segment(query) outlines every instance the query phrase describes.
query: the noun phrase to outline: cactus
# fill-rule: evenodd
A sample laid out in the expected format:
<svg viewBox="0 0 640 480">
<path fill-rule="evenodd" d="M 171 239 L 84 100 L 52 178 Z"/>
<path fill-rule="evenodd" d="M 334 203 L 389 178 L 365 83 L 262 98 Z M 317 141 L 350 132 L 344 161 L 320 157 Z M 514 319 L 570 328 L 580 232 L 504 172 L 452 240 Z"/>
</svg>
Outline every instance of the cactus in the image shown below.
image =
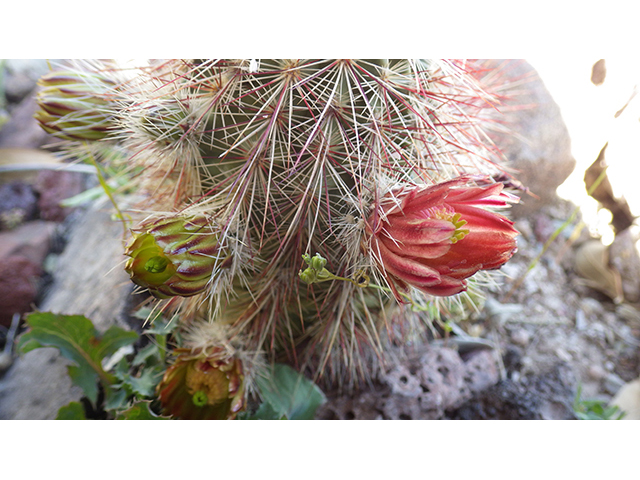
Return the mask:
<svg viewBox="0 0 640 480">
<path fill-rule="evenodd" d="M 116 143 L 130 151 L 128 163 L 141 169 L 135 184 L 149 199 L 145 207 L 158 223 L 169 222 L 165 232 L 155 235 L 148 221 L 140 226 L 127 251 L 127 268 L 134 282 L 149 289 L 168 308 L 176 309 L 186 329 L 203 324 L 223 325 L 225 334 L 206 337 L 208 328 L 196 328 L 187 341 L 176 365 L 184 365 L 241 338 L 243 343 L 233 348 L 262 355 L 269 361 L 285 361 L 306 373 L 335 385 L 352 386 L 368 379 L 385 360 L 385 350 L 390 340 L 420 338 L 437 315 L 493 277 L 482 271 L 499 267 L 515 252 L 515 231 L 507 218 L 492 211 L 513 200 L 490 176 L 504 173 L 498 153 L 481 130 L 490 123 L 498 98 L 491 94 L 480 64 L 461 61 L 402 60 L 172 60 L 153 63 L 127 79 L 115 69 L 79 65 L 78 71 L 107 76 L 116 94 L 102 111 L 110 121 L 109 136 L 97 141 Z M 188 263 L 184 240 L 175 239 L 171 254 L 158 236 L 170 236 L 192 218 L 207 218 L 209 252 L 196 259 L 202 267 L 192 287 L 171 288 L 180 260 Z M 253 363 L 244 361 L 243 371 L 250 389 Z M 411 211 L 410 199 L 420 207 Z"/>
</svg>

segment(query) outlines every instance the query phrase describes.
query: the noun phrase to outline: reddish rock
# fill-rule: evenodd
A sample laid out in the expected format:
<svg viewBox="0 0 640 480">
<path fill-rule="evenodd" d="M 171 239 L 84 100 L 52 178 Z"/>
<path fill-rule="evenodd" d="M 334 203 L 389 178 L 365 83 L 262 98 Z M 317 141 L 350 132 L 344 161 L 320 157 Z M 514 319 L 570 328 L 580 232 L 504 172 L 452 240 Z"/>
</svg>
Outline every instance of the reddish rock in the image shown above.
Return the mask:
<svg viewBox="0 0 640 480">
<path fill-rule="evenodd" d="M 7 257 L 14 255 L 19 255 L 24 257 L 36 265 L 40 266 L 44 260 L 50 249 L 50 242 L 56 227 L 56 223 L 37 220 L 22 225 L 10 231 L 0 232 L 0 263 L 4 262 Z"/>
<path fill-rule="evenodd" d="M 38 280 L 42 273 L 41 267 L 24 256 L 20 255 L 11 255 L 0 260 L 0 323 L 6 327 L 10 326 L 13 315 L 16 313 L 22 314 L 32 310 L 32 305 L 38 292 Z"/>
<path fill-rule="evenodd" d="M 24 313 L 30 311 L 37 294 L 39 278 L 42 274 L 42 264 L 49 251 L 52 236 L 55 230 L 55 224 L 51 222 L 39 221 L 29 222 L 10 231 L 0 232 L 0 324 L 9 326 L 14 313 Z"/>
<path fill-rule="evenodd" d="M 82 174 L 75 172 L 51 170 L 43 170 L 39 172 L 34 188 L 41 195 L 38 204 L 40 211 L 40 217 L 45 220 L 54 221 L 62 221 L 69 213 L 71 209 L 60 206 L 60 202 L 68 198 L 81 193 L 84 189 L 84 181 Z"/>
</svg>

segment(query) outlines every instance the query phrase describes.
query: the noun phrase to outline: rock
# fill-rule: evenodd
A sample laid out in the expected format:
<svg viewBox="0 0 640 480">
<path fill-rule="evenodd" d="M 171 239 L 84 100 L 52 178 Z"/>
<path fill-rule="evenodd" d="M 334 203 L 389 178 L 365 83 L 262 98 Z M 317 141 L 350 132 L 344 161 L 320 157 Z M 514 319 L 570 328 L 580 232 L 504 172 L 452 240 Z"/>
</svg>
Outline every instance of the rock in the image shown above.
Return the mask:
<svg viewBox="0 0 640 480">
<path fill-rule="evenodd" d="M 10 103 L 18 103 L 21 101 L 35 89 L 38 79 L 50 70 L 46 60 L 30 59 L 11 59 L 5 61 L 6 74 L 4 84 L 5 96 Z"/>
<path fill-rule="evenodd" d="M 67 216 L 71 209 L 60 206 L 60 202 L 66 199 L 82 192 L 85 187 L 85 176 L 80 173 L 67 171 L 43 170 L 38 173 L 38 176 L 34 188 L 40 195 L 38 203 L 41 218 L 47 220 L 60 222 Z"/>
<path fill-rule="evenodd" d="M 110 208 L 104 203 L 100 203 L 87 212 L 73 228 L 69 241 L 59 260 L 60 268 L 55 272 L 53 285 L 49 294 L 38 309 L 55 313 L 84 315 L 92 320 L 99 331 L 104 331 L 110 326 L 115 324 L 128 329 L 126 318 L 132 285 L 123 269 L 113 268 L 123 261 L 122 224 L 110 220 Z M 0 419 L 54 419 L 58 409 L 73 400 L 80 400 L 81 390 L 72 386 L 67 373 L 68 362 L 54 349 L 36 349 L 16 359 L 0 384 Z"/>
<path fill-rule="evenodd" d="M 582 309 L 577 309 L 576 312 L 575 320 L 575 324 L 576 330 L 581 331 L 585 331 L 588 325 L 585 314 Z"/>
<path fill-rule="evenodd" d="M 559 109 L 533 67 L 524 61 L 511 61 L 502 67 L 501 73 L 505 77 L 518 84 L 520 88 L 507 97 L 498 108 L 502 114 L 500 122 L 508 126 L 509 132 L 489 132 L 488 134 L 509 160 L 509 167 L 516 170 L 515 177 L 526 187 L 540 199 L 524 194 L 521 202 L 511 208 L 514 217 L 525 216 L 540 209 L 542 205 L 552 203 L 556 197 L 556 190 L 572 172 L 576 162 L 572 156 L 570 138 Z"/>
<path fill-rule="evenodd" d="M 14 363 L 0 383 L 0 419 L 34 420 L 54 419 L 60 407 L 66 405 L 72 401 L 78 401 L 82 395 L 81 389 L 73 385 L 67 372 L 67 367 L 71 362 L 61 357 L 56 349 L 51 348 L 35 349 L 28 353 L 28 362 L 22 357 L 17 358 Z"/>
<path fill-rule="evenodd" d="M 622 386 L 610 403 L 611 406 L 616 406 L 625 413 L 624 420 L 640 420 L 640 378 L 637 379 Z"/>
<path fill-rule="evenodd" d="M 55 229 L 55 223 L 40 221 L 32 221 L 10 231 L 0 232 L 0 324 L 8 326 L 14 313 L 22 314 L 31 311 L 38 294 L 39 279 L 43 272 L 41 267 L 48 252 Z"/>
<path fill-rule="evenodd" d="M 599 365 L 591 365 L 588 369 L 587 373 L 588 373 L 589 377 L 594 380 L 600 380 L 604 378 L 607 374 L 606 370 L 601 366 Z"/>
<path fill-rule="evenodd" d="M 328 402 L 321 406 L 316 413 L 316 419 L 329 420 L 380 420 L 384 419 L 384 413 L 377 407 L 381 400 L 390 395 L 389 387 L 377 385 L 369 391 L 360 392 L 354 396 L 340 396 L 332 398 L 330 397 Z"/>
<path fill-rule="evenodd" d="M 111 204 L 105 199 L 88 211 L 79 221 L 71 233 L 68 243 L 57 261 L 61 266 L 54 276 L 54 284 L 49 295 L 43 301 L 41 310 L 65 314 L 81 314 L 91 319 L 98 330 L 104 330 L 115 324 L 127 329 L 127 309 L 129 295 L 133 289 L 133 285 L 123 268 L 117 268 L 124 263 L 123 244 L 123 228 L 121 222 L 111 220 Z"/>
<path fill-rule="evenodd" d="M 0 377 L 13 363 L 13 357 L 9 352 L 1 351 L 0 354 Z"/>
<path fill-rule="evenodd" d="M 524 377 L 519 381 L 508 379 L 502 381 L 486 390 L 451 413 L 450 418 L 455 419 L 492 419 L 497 420 L 520 419 L 575 419 L 572 408 L 576 381 L 569 366 L 565 364 L 556 364 L 552 369 L 540 375 Z"/>
<path fill-rule="evenodd" d="M 40 266 L 21 255 L 4 256 L 0 262 L 0 324 L 8 328 L 11 323 L 11 320 L 14 314 L 18 313 L 22 314 L 32 310 L 32 305 L 36 298 L 38 291 L 38 280 L 42 272 Z"/>
<path fill-rule="evenodd" d="M 484 314 L 496 325 L 502 325 L 519 317 L 524 314 L 524 306 L 520 304 L 512 304 L 502 303 L 492 297 L 488 297 L 485 302 L 484 307 Z"/>
<path fill-rule="evenodd" d="M 632 233 L 630 229 L 626 229 L 615 236 L 614 240 L 608 248 L 608 252 L 609 262 L 612 268 L 619 273 L 621 280 L 621 286 L 624 298 L 628 302 L 635 303 L 640 301 L 640 257 L 636 248 Z"/>
<path fill-rule="evenodd" d="M 474 394 L 495 384 L 499 379 L 498 366 L 492 350 L 478 350 L 465 353 L 463 359 L 457 350 L 448 347 L 431 344 L 411 358 L 401 362 L 381 376 L 380 382 L 371 390 L 359 392 L 354 395 L 328 395 L 330 401 L 319 409 L 316 418 L 323 419 L 434 419 L 443 418 L 447 409 L 455 408 L 470 398 Z"/>
<path fill-rule="evenodd" d="M 617 394 L 620 389 L 624 386 L 625 382 L 615 373 L 611 372 L 605 376 L 604 381 L 604 388 L 606 392 L 612 395 Z"/>
<path fill-rule="evenodd" d="M 591 81 L 594 85 L 598 86 L 603 84 L 605 80 L 606 76 L 606 64 L 605 59 L 601 59 L 594 63 L 592 67 Z"/>
<path fill-rule="evenodd" d="M 42 146 L 53 140 L 53 137 L 47 133 L 41 128 L 33 117 L 38 108 L 34 95 L 29 95 L 12 110 L 11 117 L 8 122 L 4 124 L 0 130 L 0 147 L 3 148 L 11 147 L 16 148 L 33 148 Z"/>
<path fill-rule="evenodd" d="M 36 265 L 41 266 L 50 248 L 50 244 L 56 228 L 56 223 L 39 220 L 35 220 L 20 226 L 10 231 L 0 232 L 0 264 L 7 256 L 18 255 L 25 257 L 31 262 Z"/>
<path fill-rule="evenodd" d="M 524 346 L 528 345 L 531 339 L 531 335 L 525 328 L 519 328 L 512 331 L 510 335 L 512 342 L 517 345 Z"/>
<path fill-rule="evenodd" d="M 0 185 L 0 230 L 9 230 L 20 224 L 32 219 L 37 212 L 37 199 L 30 185 L 24 182 L 17 181 L 12 182 Z"/>
</svg>

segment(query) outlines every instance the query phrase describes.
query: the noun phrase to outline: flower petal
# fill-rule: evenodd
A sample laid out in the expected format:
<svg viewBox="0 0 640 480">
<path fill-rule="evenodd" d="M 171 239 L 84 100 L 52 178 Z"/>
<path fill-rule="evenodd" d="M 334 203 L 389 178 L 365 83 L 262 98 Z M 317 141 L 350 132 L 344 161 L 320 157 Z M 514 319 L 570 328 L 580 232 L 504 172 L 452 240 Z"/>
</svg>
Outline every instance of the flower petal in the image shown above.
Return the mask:
<svg viewBox="0 0 640 480">
<path fill-rule="evenodd" d="M 492 205 L 497 203 L 493 197 L 499 196 L 503 188 L 503 183 L 496 183 L 491 185 L 478 187 L 470 187 L 454 189 L 451 190 L 446 199 L 446 203 L 454 204 Z"/>
<path fill-rule="evenodd" d="M 376 242 L 378 246 L 384 268 L 391 275 L 398 278 L 404 282 L 416 286 L 431 286 L 440 283 L 440 276 L 437 270 L 409 258 L 402 257 L 392 252 L 385 246 L 383 242 Z"/>
<path fill-rule="evenodd" d="M 451 180 L 427 187 L 414 189 L 407 196 L 402 202 L 402 211 L 405 215 L 415 213 L 442 203 L 446 197 L 450 194 L 452 187 L 464 184 L 468 181 L 468 176 L 462 176 Z"/>
<path fill-rule="evenodd" d="M 451 296 L 467 290 L 467 284 L 465 280 L 460 280 L 447 276 L 441 276 L 442 280 L 440 284 L 428 287 L 416 287 L 420 290 L 428 294 L 436 296 Z"/>
<path fill-rule="evenodd" d="M 396 215 L 389 219 L 383 230 L 386 235 L 396 241 L 408 244 L 427 244 L 438 243 L 450 239 L 455 231 L 455 227 L 450 221 L 433 218 L 420 218 L 413 216 L 409 217 Z"/>
<path fill-rule="evenodd" d="M 385 235 L 380 235 L 379 240 L 384 243 L 387 248 L 394 253 L 403 256 L 413 256 L 419 258 L 436 258 L 444 255 L 448 252 L 452 245 L 452 243 L 448 240 L 444 242 L 424 244 L 406 244 L 398 242 L 398 243 Z"/>
</svg>

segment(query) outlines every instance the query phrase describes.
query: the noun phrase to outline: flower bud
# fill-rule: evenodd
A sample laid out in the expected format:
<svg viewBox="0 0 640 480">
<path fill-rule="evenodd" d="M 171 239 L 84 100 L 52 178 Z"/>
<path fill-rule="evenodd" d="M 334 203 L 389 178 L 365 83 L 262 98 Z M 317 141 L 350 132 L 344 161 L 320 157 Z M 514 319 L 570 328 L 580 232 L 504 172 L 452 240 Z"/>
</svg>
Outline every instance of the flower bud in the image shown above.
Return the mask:
<svg viewBox="0 0 640 480">
<path fill-rule="evenodd" d="M 465 291 L 467 287 L 465 280 L 481 270 L 496 269 L 503 265 L 515 252 L 517 231 L 510 220 L 500 214 L 489 211 L 485 207 L 504 207 L 511 198 L 501 192 L 504 185 L 500 183 L 482 186 L 467 186 L 472 177 L 464 176 L 436 185 L 401 189 L 392 192 L 370 216 L 367 222 L 371 250 L 383 273 L 387 278 L 396 298 L 402 301 L 397 288 L 405 289 L 410 285 L 426 293 L 437 296 L 449 296 Z"/>
<path fill-rule="evenodd" d="M 174 217 L 148 222 L 134 230 L 134 236 L 126 248 L 125 254 L 131 257 L 124 267 L 135 284 L 149 289 L 150 293 L 158 298 L 166 298 L 174 296 L 188 297 L 203 292 L 215 275 L 219 274 L 220 269 L 228 267 L 231 260 L 225 249 L 220 248 L 218 233 L 203 215 L 189 218 Z"/>
<path fill-rule="evenodd" d="M 114 127 L 109 98 L 115 86 L 115 82 L 98 74 L 84 73 L 80 74 L 72 71 L 56 71 L 43 76 L 37 83 L 44 88 L 37 94 L 37 102 L 40 108 L 34 116 L 44 130 L 62 139 L 88 141 L 99 140 L 106 137 Z"/>
<path fill-rule="evenodd" d="M 165 412 L 178 419 L 233 419 L 245 406 L 245 386 L 242 362 L 238 359 L 225 354 L 222 348 L 218 348 L 209 353 L 205 354 L 202 349 L 177 349 L 173 352 L 179 354 L 173 365 L 169 367 L 157 388 L 160 401 Z"/>
</svg>

